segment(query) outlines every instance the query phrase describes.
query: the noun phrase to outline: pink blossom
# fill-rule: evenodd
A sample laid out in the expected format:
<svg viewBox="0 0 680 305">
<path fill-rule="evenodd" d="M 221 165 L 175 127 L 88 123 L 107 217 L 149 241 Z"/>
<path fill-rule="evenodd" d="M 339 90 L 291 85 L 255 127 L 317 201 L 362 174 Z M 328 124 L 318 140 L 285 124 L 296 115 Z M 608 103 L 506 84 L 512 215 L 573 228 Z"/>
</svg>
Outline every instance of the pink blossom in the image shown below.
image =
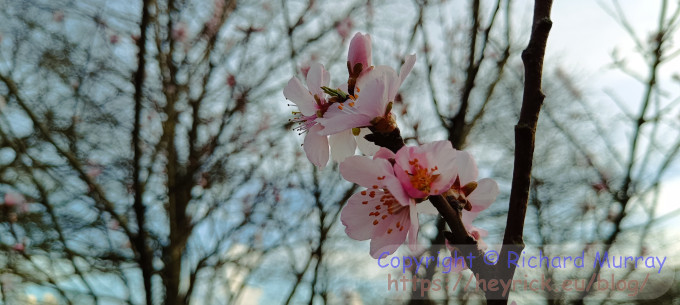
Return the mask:
<svg viewBox="0 0 680 305">
<path fill-rule="evenodd" d="M 480 249 L 484 250 L 488 247 L 482 238 L 488 236 L 488 231 L 477 227 L 472 224 L 473 220 L 478 216 L 480 212 L 487 208 L 494 202 L 500 191 L 497 184 L 494 180 L 487 178 L 476 181 L 478 174 L 478 170 L 475 161 L 470 153 L 463 151 L 456 151 L 457 155 L 454 162 L 455 172 L 454 182 L 444 196 L 451 196 L 465 206 L 462 212 L 461 218 L 464 226 L 468 232 L 477 242 Z M 438 212 L 428 200 L 418 205 L 418 213 L 437 214 Z M 447 245 L 453 253 L 454 248 L 449 245 L 447 240 Z M 465 268 L 455 269 L 459 271 Z"/>
<path fill-rule="evenodd" d="M 25 198 L 22 194 L 18 193 L 5 193 L 4 198 L 5 205 L 9 207 L 13 207 L 19 205 L 23 205 L 27 202 Z"/>
<path fill-rule="evenodd" d="M 355 93 L 349 101 L 332 106 L 324 116 L 317 121 L 325 127 L 321 134 L 331 134 L 351 128 L 371 126 L 382 118 L 388 120 L 393 120 L 389 112 L 391 103 L 393 103 L 398 92 L 399 88 L 415 63 L 416 55 L 409 55 L 402 67 L 399 76 L 391 67 L 385 66 L 377 66 L 358 80 L 356 87 Z"/>
<path fill-rule="evenodd" d="M 340 173 L 347 180 L 368 188 L 351 196 L 341 214 L 341 220 L 349 237 L 359 240 L 371 239 L 371 255 L 376 259 L 384 252 L 393 253 L 405 241 L 408 234 L 410 248 L 415 251 L 419 226 L 416 203 L 429 195 L 442 194 L 453 184 L 454 170 L 451 166 L 454 162 L 456 152 L 449 141 L 439 141 L 416 147 L 404 147 L 395 154 L 382 147 L 372 159 L 361 156 L 350 157 L 340 164 Z"/>
<path fill-rule="evenodd" d="M 89 178 L 95 178 L 102 174 L 103 170 L 103 166 L 99 164 L 99 163 L 95 161 L 89 160 L 88 163 L 86 174 Z"/>
<path fill-rule="evenodd" d="M 306 78 L 310 69 L 311 62 L 305 62 L 303 63 L 302 63 L 299 69 L 303 76 Z"/>
<path fill-rule="evenodd" d="M 341 37 L 343 41 L 348 37 L 353 26 L 353 23 L 351 17 L 347 17 L 342 20 L 336 23 L 335 27 L 336 31 Z"/>
<path fill-rule="evenodd" d="M 338 130 L 332 133 L 319 134 L 325 128 L 317 122 L 326 112 L 330 106 L 325 94 L 321 87 L 327 87 L 330 81 L 330 75 L 321 64 L 312 63 L 306 78 L 307 84 L 306 89 L 296 77 L 291 78 L 288 84 L 284 89 L 284 95 L 286 99 L 290 100 L 299 108 L 300 112 L 293 112 L 297 117 L 292 120 L 300 124 L 296 129 L 302 133 L 306 133 L 303 145 L 306 155 L 311 162 L 321 168 L 325 167 L 329 159 L 330 152 L 329 145 L 333 147 L 333 159 L 337 161 L 342 161 L 346 157 L 354 154 L 356 147 L 356 143 L 350 129 Z"/>
<path fill-rule="evenodd" d="M 171 35 L 172 39 L 180 42 L 184 42 L 186 40 L 187 36 L 187 25 L 183 22 L 178 22 L 173 28 L 171 32 Z"/>
</svg>

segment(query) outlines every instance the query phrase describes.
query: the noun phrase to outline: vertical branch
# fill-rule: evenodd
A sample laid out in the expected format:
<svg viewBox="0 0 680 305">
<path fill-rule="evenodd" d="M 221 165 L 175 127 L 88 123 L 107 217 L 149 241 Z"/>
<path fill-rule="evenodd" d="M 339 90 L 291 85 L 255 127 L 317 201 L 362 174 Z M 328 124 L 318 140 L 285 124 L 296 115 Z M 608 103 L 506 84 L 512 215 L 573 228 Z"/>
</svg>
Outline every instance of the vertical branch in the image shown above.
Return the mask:
<svg viewBox="0 0 680 305">
<path fill-rule="evenodd" d="M 138 53 L 138 66 L 134 76 L 134 85 L 135 89 L 134 96 L 134 125 L 132 133 L 132 144 L 134 152 L 133 161 L 133 177 L 134 199 L 133 208 L 135 212 L 138 229 L 138 233 L 133 239 L 136 248 L 139 254 L 139 261 L 144 283 L 146 304 L 151 305 L 153 300 L 151 283 L 152 269 L 151 258 L 146 246 L 145 209 L 142 199 L 144 188 L 140 180 L 140 160 L 142 155 L 140 139 L 141 127 L 140 125 L 141 117 L 143 93 L 143 85 L 145 74 L 145 69 L 146 63 L 145 58 L 146 50 L 145 46 L 147 38 L 146 32 L 149 22 L 149 15 L 148 8 L 151 1 L 145 0 L 142 6 L 142 18 L 140 26 L 140 37 L 137 41 Z"/>
<path fill-rule="evenodd" d="M 465 83 L 461 97 L 461 103 L 458 112 L 454 117 L 450 119 L 449 128 L 449 139 L 455 149 L 461 149 L 464 143 L 465 133 L 465 118 L 469 102 L 470 95 L 474 86 L 475 81 L 479 66 L 476 62 L 477 33 L 480 26 L 479 19 L 480 0 L 473 0 L 472 5 L 472 25 L 470 29 L 469 63 L 466 72 L 466 78 Z"/>
<path fill-rule="evenodd" d="M 498 270 L 502 278 L 511 279 L 515 270 L 514 266 L 507 266 L 507 258 L 509 251 L 521 252 L 524 247 L 523 238 L 523 228 L 528 202 L 535 141 L 535 133 L 540 110 L 545 97 L 541 88 L 543 63 L 548 36 L 552 25 L 550 18 L 552 0 L 535 0 L 532 31 L 528 47 L 523 51 L 522 55 L 525 71 L 525 78 L 522 107 L 518 123 L 515 127 L 515 154 L 512 184 L 505 232 L 498 265 Z M 507 300 L 507 295 L 502 298 Z"/>
</svg>

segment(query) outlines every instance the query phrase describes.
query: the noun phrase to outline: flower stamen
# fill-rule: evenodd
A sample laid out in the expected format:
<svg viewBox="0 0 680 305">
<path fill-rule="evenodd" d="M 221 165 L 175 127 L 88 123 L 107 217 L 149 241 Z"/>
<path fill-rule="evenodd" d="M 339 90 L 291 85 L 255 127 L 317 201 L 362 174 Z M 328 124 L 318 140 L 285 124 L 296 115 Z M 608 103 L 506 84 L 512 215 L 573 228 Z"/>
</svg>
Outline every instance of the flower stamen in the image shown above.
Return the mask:
<svg viewBox="0 0 680 305">
<path fill-rule="evenodd" d="M 430 193 L 431 186 L 433 182 L 437 180 L 440 175 L 433 173 L 438 170 L 437 166 L 428 169 L 422 166 L 417 158 L 412 159 L 414 160 L 409 160 L 409 165 L 412 165 L 412 170 L 410 174 L 406 169 L 405 171 L 410 177 L 410 181 L 413 187 L 425 193 Z"/>
</svg>

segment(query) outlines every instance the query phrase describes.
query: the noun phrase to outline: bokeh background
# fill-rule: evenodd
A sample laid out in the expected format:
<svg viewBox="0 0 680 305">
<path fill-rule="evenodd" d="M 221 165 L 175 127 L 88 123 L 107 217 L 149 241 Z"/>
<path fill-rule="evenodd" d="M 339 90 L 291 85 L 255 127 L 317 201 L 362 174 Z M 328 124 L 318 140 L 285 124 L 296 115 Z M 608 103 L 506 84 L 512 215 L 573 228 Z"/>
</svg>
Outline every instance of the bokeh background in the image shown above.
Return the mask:
<svg viewBox="0 0 680 305">
<path fill-rule="evenodd" d="M 513 167 L 514 133 L 522 98 L 523 68 L 520 56 L 530 36 L 533 1 L 523 0 L 423 0 L 277 1 L 197 0 L 115 1 L 93 0 L 0 0 L 0 291 L 2 304 L 481 304 L 480 293 L 455 289 L 425 292 L 420 289 L 388 290 L 387 275 L 402 276 L 402 269 L 380 268 L 368 253 L 368 242 L 348 239 L 338 217 L 344 203 L 357 187 L 341 179 L 335 162 L 322 170 L 315 169 L 304 155 L 291 111 L 281 91 L 292 76 L 304 79 L 303 71 L 314 61 L 324 64 L 332 74 L 331 86 L 338 86 L 347 78 L 346 61 L 348 42 L 357 31 L 372 35 L 374 63 L 398 68 L 407 54 L 417 54 L 416 66 L 402 87 L 393 110 L 408 145 L 446 139 L 475 155 L 481 176 L 498 180 L 502 194 L 474 223 L 489 232 L 485 240 L 493 250 L 502 239 Z M 552 256 L 607 251 L 619 255 L 668 257 L 662 273 L 652 274 L 646 290 L 631 298 L 626 291 L 518 291 L 510 296 L 520 304 L 605 303 L 676 304 L 680 299 L 677 280 L 680 182 L 680 33 L 680 5 L 679 1 L 556 0 L 544 69 L 545 104 L 540 115 L 525 236 L 528 254 L 542 251 Z M 422 252 L 413 254 L 404 246 L 395 255 L 448 255 L 443 245 L 445 224 L 435 216 L 420 215 Z M 600 269 L 522 269 L 515 278 L 542 275 L 556 280 L 589 278 Z M 638 279 L 651 272 L 644 268 L 606 269 L 620 279 Z M 425 279 L 458 277 L 435 268 L 423 268 L 416 275 Z"/>
</svg>

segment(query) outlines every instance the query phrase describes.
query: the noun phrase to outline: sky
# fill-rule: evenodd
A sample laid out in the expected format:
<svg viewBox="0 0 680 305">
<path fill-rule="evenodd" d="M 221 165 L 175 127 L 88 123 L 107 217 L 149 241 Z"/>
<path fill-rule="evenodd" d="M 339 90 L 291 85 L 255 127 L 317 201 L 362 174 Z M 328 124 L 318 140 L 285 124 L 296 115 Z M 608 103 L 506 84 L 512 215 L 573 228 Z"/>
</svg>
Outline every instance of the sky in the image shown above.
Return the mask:
<svg viewBox="0 0 680 305">
<path fill-rule="evenodd" d="M 612 51 L 616 49 L 619 55 L 628 59 L 631 69 L 642 72 L 644 76 L 646 71 L 644 64 L 634 52 L 634 44 L 625 30 L 604 10 L 612 8 L 611 2 L 596 0 L 570 0 L 568 1 L 554 1 L 552 13 L 553 26 L 549 37 L 546 61 L 560 61 L 562 65 L 585 77 L 581 84 L 591 88 L 586 91 L 602 104 L 604 113 L 615 113 L 615 106 L 604 93 L 603 89 L 611 90 L 621 97 L 633 97 L 622 99 L 633 113 L 637 111 L 643 88 L 636 80 L 609 66 L 612 62 Z M 619 1 L 624 13 L 636 30 L 639 37 L 648 37 L 657 26 L 660 1 L 629 1 Z M 659 216 L 677 210 L 680 199 L 680 170 L 677 164 L 675 168 L 670 170 L 666 176 L 666 184 L 662 187 L 660 205 L 656 211 Z M 676 58 L 660 70 L 661 80 L 668 80 L 671 75 L 680 73 L 680 69 L 672 69 L 680 65 L 680 58 Z M 680 83 L 671 84 L 667 82 L 662 87 L 669 92 L 669 96 L 680 96 Z M 676 31 L 676 36 L 671 39 L 671 43 L 675 42 L 676 50 L 680 36 Z M 675 7 L 670 0 L 670 9 Z M 680 228 L 680 224 L 673 227 Z"/>
</svg>

